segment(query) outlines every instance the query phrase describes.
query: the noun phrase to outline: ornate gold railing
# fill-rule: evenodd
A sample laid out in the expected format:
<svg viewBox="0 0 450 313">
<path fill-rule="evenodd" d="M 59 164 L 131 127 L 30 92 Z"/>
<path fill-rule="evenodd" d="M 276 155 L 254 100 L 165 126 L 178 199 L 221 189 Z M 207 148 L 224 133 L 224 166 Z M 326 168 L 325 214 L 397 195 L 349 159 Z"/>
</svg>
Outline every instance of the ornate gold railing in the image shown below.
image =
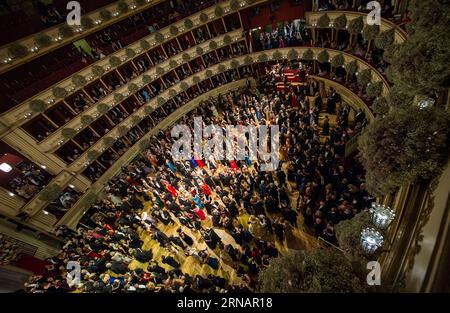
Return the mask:
<svg viewBox="0 0 450 313">
<path fill-rule="evenodd" d="M 330 24 L 328 28 L 333 28 L 333 22 L 335 19 L 343 14 L 347 17 L 347 26 L 350 21 L 354 19 L 362 16 L 364 19 L 364 23 L 367 24 L 365 19 L 368 15 L 367 13 L 350 11 L 320 11 L 318 12 L 306 12 L 306 19 L 307 25 L 310 25 L 310 27 L 317 27 L 317 23 L 320 17 L 327 14 L 330 19 Z M 380 32 L 387 31 L 385 30 L 395 29 L 395 34 L 394 39 L 396 43 L 401 43 L 407 40 L 407 33 L 401 28 L 394 23 L 387 19 L 381 18 Z"/>
</svg>

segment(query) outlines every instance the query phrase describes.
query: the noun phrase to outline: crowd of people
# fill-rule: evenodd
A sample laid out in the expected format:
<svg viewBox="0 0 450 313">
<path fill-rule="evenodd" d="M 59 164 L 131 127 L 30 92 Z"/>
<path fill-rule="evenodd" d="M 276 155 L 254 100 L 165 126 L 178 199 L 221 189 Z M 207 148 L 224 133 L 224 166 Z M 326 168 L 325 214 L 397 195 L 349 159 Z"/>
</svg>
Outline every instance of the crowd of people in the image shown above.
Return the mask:
<svg viewBox="0 0 450 313">
<path fill-rule="evenodd" d="M 306 45 L 310 44 L 311 40 L 309 33 L 304 24 L 299 20 L 286 22 L 284 24 L 274 28 L 271 32 L 263 31 L 259 32 L 259 38 L 255 38 L 254 42 L 256 51 L 288 47 L 293 46 L 299 46 Z"/>
<path fill-rule="evenodd" d="M 52 176 L 44 170 L 34 164 L 24 161 L 17 165 L 16 169 L 22 172 L 22 175 L 19 175 L 9 181 L 9 186 L 11 191 L 20 196 L 26 199 L 30 199 L 45 187 L 51 180 Z"/>
<path fill-rule="evenodd" d="M 171 154 L 172 138 L 168 129 L 151 138 L 149 146 L 138 159 L 123 167 L 120 175 L 111 181 L 105 191 L 106 196 L 94 205 L 82 219 L 77 233 L 61 227 L 59 234 L 68 240 L 59 255 L 51 259 L 45 274 L 30 278 L 25 287 L 28 292 L 63 292 L 67 291 L 104 292 L 222 292 L 255 290 L 258 272 L 294 242 L 301 240 L 295 233 L 303 231 L 336 244 L 334 225 L 353 216 L 370 204 L 371 198 L 365 189 L 363 172 L 356 162 L 344 162 L 345 144 L 348 137 L 346 126 L 350 123 L 339 100 L 339 108 L 328 107 L 328 114 L 339 113 L 341 121 L 325 133 L 319 115 L 324 109 L 322 103 L 313 99 L 319 87 L 302 86 L 276 90 L 269 70 L 266 79 L 262 81 L 256 90 L 247 88 L 209 99 L 181 119 L 180 123 L 193 128 L 193 117 L 201 116 L 205 125 L 280 125 L 280 165 L 274 172 L 260 171 L 261 160 L 220 160 L 197 157 L 184 161 L 175 161 Z M 66 267 L 67 261 L 78 261 L 81 266 L 81 284 L 68 277 Z M 191 271 L 194 266 L 184 266 L 190 256 L 195 264 L 209 267 L 206 275 Z"/>
</svg>

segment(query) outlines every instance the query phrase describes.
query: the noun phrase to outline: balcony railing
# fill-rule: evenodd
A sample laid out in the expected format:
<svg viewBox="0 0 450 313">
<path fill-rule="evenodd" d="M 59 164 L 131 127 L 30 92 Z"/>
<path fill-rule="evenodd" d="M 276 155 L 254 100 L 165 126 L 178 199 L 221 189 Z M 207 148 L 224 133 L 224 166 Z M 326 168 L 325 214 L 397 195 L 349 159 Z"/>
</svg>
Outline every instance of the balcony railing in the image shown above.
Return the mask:
<svg viewBox="0 0 450 313">
<path fill-rule="evenodd" d="M 51 27 L 39 33 L 41 35 L 48 36 L 52 40 L 48 46 L 44 47 L 39 47 L 36 42 L 35 38 L 36 34 L 22 38 L 10 44 L 0 47 L 0 74 L 17 66 L 25 63 L 39 56 L 54 50 L 67 44 L 82 38 L 92 33 L 145 10 L 163 1 L 164 0 L 148 0 L 140 6 L 137 6 L 133 0 L 121 0 L 82 16 L 89 19 L 93 22 L 92 27 L 83 29 L 81 26 L 76 28 L 72 35 L 63 36 L 60 31 L 60 25 L 67 25 L 65 23 Z M 8 50 L 12 46 L 18 45 L 25 47 L 29 53 L 21 58 L 12 56 Z M 111 13 L 110 20 L 104 20 L 101 12 L 106 10 Z M 124 10 L 119 8 L 119 2 L 124 1 L 128 5 L 128 9 L 125 13 Z"/>
<path fill-rule="evenodd" d="M 48 109 L 57 103 L 52 91 L 55 87 L 62 88 L 66 91 L 67 95 L 65 97 L 69 96 L 82 88 L 74 86 L 72 78 L 78 75 L 83 77 L 88 81 L 92 80 L 96 75 L 92 73 L 93 66 L 99 66 L 105 70 L 103 76 L 124 64 L 114 66 L 110 64 L 109 60 L 113 57 L 117 58 L 123 62 L 130 59 L 127 55 L 126 50 L 130 49 L 138 53 L 133 58 L 138 57 L 147 51 L 171 40 L 178 36 L 186 33 L 197 27 L 201 26 L 244 8 L 265 2 L 266 0 L 251 1 L 247 0 L 241 0 L 238 10 L 232 10 L 231 5 L 232 0 L 218 4 L 223 10 L 223 15 L 217 16 L 215 12 L 217 7 L 210 7 L 179 21 L 144 38 L 117 51 L 87 67 L 43 91 L 17 106 L 4 113 L 0 116 L 4 124 L 10 127 L 18 127 L 38 114 L 30 110 L 30 102 L 34 100 L 40 100 L 45 102 Z M 143 39 L 149 44 L 148 49 L 144 49 L 140 46 Z M 191 28 L 187 28 L 185 24 L 186 20 L 190 20 L 193 23 Z M 178 33 L 174 36 L 170 29 L 176 29 Z"/>
<path fill-rule="evenodd" d="M 361 17 L 365 18 L 369 15 L 367 13 L 351 11 L 320 11 L 318 12 L 306 12 L 306 20 L 307 24 L 311 27 L 317 27 L 317 22 L 321 16 L 327 14 L 330 19 L 330 23 L 329 28 L 333 28 L 333 23 L 335 19 L 343 14 L 347 17 L 347 25 L 352 20 L 356 18 Z M 395 29 L 395 34 L 394 39 L 396 43 L 401 43 L 407 40 L 407 33 L 401 28 L 391 21 L 385 18 L 381 18 L 380 32 L 388 30 Z"/>
<path fill-rule="evenodd" d="M 242 34 L 242 30 L 237 30 L 215 38 L 193 47 L 183 52 L 172 57 L 143 73 L 139 76 L 131 80 L 126 84 L 115 90 L 114 93 L 108 95 L 101 99 L 98 104 L 92 106 L 83 112 L 83 116 L 90 116 L 95 119 L 101 116 L 96 106 L 101 103 L 108 104 L 110 110 L 111 109 L 132 95 L 128 89 L 129 85 L 135 84 L 140 88 L 147 84 L 143 83 L 144 76 L 150 76 L 152 79 L 151 83 L 159 79 L 161 75 L 157 73 L 158 68 L 164 69 L 164 73 L 169 73 L 172 69 L 170 66 L 171 63 L 176 62 L 178 67 L 188 62 L 183 59 L 183 54 L 188 54 L 191 59 L 202 56 L 196 53 L 198 47 L 202 48 L 205 54 L 215 50 L 210 50 L 209 46 L 211 42 L 215 41 L 220 49 L 227 46 L 223 39 L 227 36 L 231 37 L 232 43 L 235 43 L 243 39 Z M 70 128 L 75 129 L 79 132 L 83 130 L 88 125 L 82 126 L 81 118 L 83 117 L 79 114 L 66 124 L 58 129 L 52 134 L 39 143 L 41 150 L 46 151 L 53 151 L 57 149 L 68 140 L 62 136 L 62 130 L 65 128 Z M 119 94 L 125 95 L 122 101 L 115 101 L 114 95 Z M 164 94 L 167 94 L 167 89 Z M 152 101 L 155 102 L 156 98 Z"/>
</svg>

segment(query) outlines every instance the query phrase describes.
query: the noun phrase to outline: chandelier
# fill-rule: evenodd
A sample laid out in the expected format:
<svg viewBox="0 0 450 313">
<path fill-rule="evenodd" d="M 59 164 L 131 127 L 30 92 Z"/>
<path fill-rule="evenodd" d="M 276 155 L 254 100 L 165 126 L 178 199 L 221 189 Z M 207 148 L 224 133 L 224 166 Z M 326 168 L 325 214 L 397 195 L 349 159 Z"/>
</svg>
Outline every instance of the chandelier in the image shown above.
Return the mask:
<svg viewBox="0 0 450 313">
<path fill-rule="evenodd" d="M 384 239 L 381 233 L 375 229 L 373 228 L 366 228 L 362 230 L 361 235 L 361 242 L 362 248 L 365 252 L 370 253 L 374 253 L 380 247 L 383 245 Z"/>
<path fill-rule="evenodd" d="M 388 206 L 378 204 L 374 202 L 373 202 L 370 209 L 369 210 L 372 216 L 372 221 L 375 226 L 381 229 L 386 229 L 391 223 L 395 217 L 395 215 L 394 210 L 393 210 Z"/>
</svg>

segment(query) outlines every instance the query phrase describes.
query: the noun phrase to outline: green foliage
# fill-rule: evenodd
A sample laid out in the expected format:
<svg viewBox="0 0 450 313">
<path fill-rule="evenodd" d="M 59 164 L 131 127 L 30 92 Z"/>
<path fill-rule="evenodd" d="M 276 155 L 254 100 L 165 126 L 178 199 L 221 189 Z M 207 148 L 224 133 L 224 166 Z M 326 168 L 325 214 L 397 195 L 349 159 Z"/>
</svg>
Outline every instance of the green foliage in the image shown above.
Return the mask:
<svg viewBox="0 0 450 313">
<path fill-rule="evenodd" d="M 118 128 L 118 134 L 121 136 L 123 136 L 127 134 L 129 130 L 129 128 L 127 126 L 121 125 Z"/>
<path fill-rule="evenodd" d="M 172 98 L 176 96 L 177 95 L 177 91 L 174 89 L 170 89 L 168 92 L 170 97 L 172 97 Z"/>
<path fill-rule="evenodd" d="M 358 70 L 358 64 L 356 60 L 354 60 L 346 64 L 345 68 L 347 73 L 353 75 L 351 74 L 355 74 Z"/>
<path fill-rule="evenodd" d="M 131 48 L 127 48 L 125 49 L 125 53 L 128 59 L 129 57 L 130 59 L 135 57 L 136 56 L 136 52 L 132 49 Z"/>
<path fill-rule="evenodd" d="M 223 16 L 224 12 L 224 10 L 220 5 L 216 5 L 214 12 L 216 16 L 216 17 L 220 17 Z"/>
<path fill-rule="evenodd" d="M 217 44 L 213 39 L 211 42 L 210 40 L 209 47 L 212 51 L 213 50 L 217 49 L 218 45 Z"/>
<path fill-rule="evenodd" d="M 36 33 L 38 34 L 34 35 L 34 39 L 36 43 L 39 47 L 47 47 L 51 45 L 52 43 L 50 36 L 44 33 Z"/>
<path fill-rule="evenodd" d="M 131 83 L 128 85 L 128 89 L 131 94 L 135 93 L 139 88 L 135 83 Z"/>
<path fill-rule="evenodd" d="M 164 35 L 159 32 L 155 32 L 154 35 L 155 41 L 158 43 L 163 43 L 165 40 Z"/>
<path fill-rule="evenodd" d="M 218 71 L 221 72 L 221 73 L 226 71 L 227 70 L 225 65 L 221 64 L 218 66 Z"/>
<path fill-rule="evenodd" d="M 112 56 L 109 58 L 109 62 L 112 67 L 117 67 L 123 62 L 116 56 Z"/>
<path fill-rule="evenodd" d="M 348 29 L 349 33 L 355 35 L 361 33 L 362 29 L 363 31 L 364 23 L 363 18 L 364 17 L 360 16 L 356 18 L 355 18 L 348 23 Z"/>
<path fill-rule="evenodd" d="M 328 15 L 326 13 L 322 15 L 321 15 L 317 21 L 317 27 L 322 28 L 328 28 L 330 23 L 330 19 Z"/>
<path fill-rule="evenodd" d="M 145 0 L 135 0 L 135 4 L 138 6 L 142 6 L 146 4 L 148 2 Z"/>
<path fill-rule="evenodd" d="M 147 42 L 149 41 L 147 41 L 143 39 L 143 40 L 140 41 L 140 47 L 145 51 L 149 50 L 151 47 L 151 45 Z"/>
<path fill-rule="evenodd" d="M 100 10 L 99 15 L 102 20 L 107 21 L 111 19 L 112 17 L 112 15 L 110 11 L 104 8 Z"/>
<path fill-rule="evenodd" d="M 372 108 L 373 112 L 381 119 L 384 115 L 388 113 L 389 109 L 389 106 L 385 97 L 379 97 L 374 100 L 374 101 L 371 108 Z"/>
<path fill-rule="evenodd" d="M 113 97 L 116 103 L 120 102 L 124 99 L 124 95 L 120 93 L 115 93 Z"/>
<path fill-rule="evenodd" d="M 253 63 L 254 61 L 252 57 L 248 55 L 244 58 L 244 63 L 245 65 L 249 65 Z"/>
<path fill-rule="evenodd" d="M 294 60 L 298 58 L 298 54 L 297 50 L 293 49 L 290 49 L 287 55 L 288 59 L 293 60 Z"/>
<path fill-rule="evenodd" d="M 133 125 L 136 125 L 141 122 L 142 118 L 138 115 L 134 115 L 131 117 L 131 121 Z"/>
<path fill-rule="evenodd" d="M 345 29 L 345 28 L 347 24 L 347 19 L 345 14 L 342 14 L 335 18 L 333 22 L 333 27 L 338 30 L 341 29 Z"/>
<path fill-rule="evenodd" d="M 155 109 L 151 106 L 145 106 L 144 109 L 144 113 L 148 115 L 149 114 L 151 114 L 154 110 Z"/>
<path fill-rule="evenodd" d="M 333 248 L 299 251 L 291 250 L 281 256 L 271 260 L 268 267 L 261 270 L 258 278 L 259 292 L 286 293 L 338 293 L 361 292 L 366 291 L 366 284 L 361 278 L 356 275 L 351 262 L 339 251 Z"/>
<path fill-rule="evenodd" d="M 268 57 L 266 53 L 263 53 L 258 56 L 258 61 L 261 62 L 266 62 L 268 59 Z"/>
<path fill-rule="evenodd" d="M 413 96 L 417 94 L 422 95 L 431 95 L 447 92 L 450 82 L 450 64 L 449 60 L 450 40 L 450 32 L 448 28 L 450 24 L 450 7 L 448 4 L 444 5 L 438 0 L 421 1 L 417 0 L 411 0 L 408 8 L 411 12 L 412 20 L 407 26 L 408 32 L 408 40 L 401 44 L 393 44 L 386 48 L 384 55 L 385 60 L 391 64 L 388 73 L 389 80 L 405 94 Z M 445 101 L 443 94 L 441 99 Z"/>
<path fill-rule="evenodd" d="M 43 100 L 39 99 L 33 99 L 35 100 L 31 100 L 29 104 L 29 107 L 32 112 L 39 113 L 44 112 L 47 107 L 47 105 Z"/>
<path fill-rule="evenodd" d="M 369 97 L 371 98 L 375 98 L 381 95 L 381 94 L 383 90 L 383 82 L 381 81 L 377 81 L 379 82 L 373 82 L 368 84 L 366 88 L 366 92 Z"/>
<path fill-rule="evenodd" d="M 42 201 L 49 202 L 51 202 L 57 199 L 62 192 L 63 190 L 59 185 L 55 184 L 50 184 L 41 191 L 39 195 L 39 199 Z"/>
<path fill-rule="evenodd" d="M 148 75 L 144 75 L 143 74 L 142 81 L 145 85 L 147 85 L 152 82 L 152 78 Z"/>
<path fill-rule="evenodd" d="M 92 117 L 88 115 L 84 115 L 82 116 L 81 117 L 81 123 L 86 126 L 90 124 L 94 120 L 93 117 Z"/>
<path fill-rule="evenodd" d="M 358 72 L 357 79 L 359 85 L 363 87 L 366 87 L 369 82 L 370 82 L 372 77 L 372 73 L 370 69 L 368 68 Z"/>
<path fill-rule="evenodd" d="M 78 87 L 83 87 L 87 82 L 85 77 L 81 75 L 77 74 L 78 75 L 74 75 L 71 80 L 74 85 Z"/>
<path fill-rule="evenodd" d="M 361 247 L 361 231 L 365 228 L 372 225 L 371 222 L 371 217 L 368 211 L 362 211 L 354 216 L 352 219 L 339 222 L 335 227 L 336 235 L 340 248 L 344 250 L 348 256 L 352 258 L 359 257 L 365 254 Z"/>
<path fill-rule="evenodd" d="M 380 33 L 380 29 L 379 25 L 367 25 L 363 28 L 362 33 L 362 35 L 364 39 L 370 41 L 370 40 L 374 40 L 379 33 Z"/>
<path fill-rule="evenodd" d="M 109 106 L 108 105 L 104 103 L 101 103 L 97 105 L 97 110 L 100 114 L 104 114 L 105 113 L 109 110 Z"/>
<path fill-rule="evenodd" d="M 198 56 L 199 56 L 203 55 L 204 51 L 202 47 L 200 47 L 200 46 L 196 48 L 197 57 Z"/>
<path fill-rule="evenodd" d="M 186 29 L 191 29 L 194 25 L 194 23 L 188 18 L 187 17 L 184 21 L 184 25 Z"/>
<path fill-rule="evenodd" d="M 231 66 L 231 68 L 235 69 L 239 67 L 240 65 L 238 61 L 236 60 L 232 60 L 230 64 Z"/>
<path fill-rule="evenodd" d="M 185 82 L 181 82 L 180 87 L 181 90 L 184 91 L 188 90 L 189 89 L 189 85 Z"/>
<path fill-rule="evenodd" d="M 156 70 L 156 74 L 159 75 L 163 75 L 165 73 L 165 69 L 163 67 L 157 66 L 155 72 Z"/>
<path fill-rule="evenodd" d="M 230 45 L 232 43 L 232 39 L 231 36 L 227 35 L 226 34 L 223 38 L 224 45 Z"/>
<path fill-rule="evenodd" d="M 240 8 L 240 4 L 238 0 L 231 0 L 230 2 L 230 6 L 231 10 L 235 11 L 239 9 Z"/>
<path fill-rule="evenodd" d="M 389 46 L 394 42 L 395 34 L 395 28 L 389 30 L 382 32 L 381 32 L 375 37 L 375 41 L 374 42 L 376 47 L 380 49 L 385 49 Z"/>
<path fill-rule="evenodd" d="M 170 68 L 174 69 L 175 68 L 178 66 L 178 62 L 174 60 L 170 60 L 169 63 Z"/>
<path fill-rule="evenodd" d="M 342 53 L 336 55 L 332 58 L 330 63 L 333 68 L 340 67 L 344 65 L 345 61 L 344 57 Z"/>
<path fill-rule="evenodd" d="M 327 50 L 324 50 L 320 52 L 317 57 L 317 61 L 320 63 L 325 63 L 329 62 L 329 54 Z"/>
<path fill-rule="evenodd" d="M 102 67 L 98 65 L 94 65 L 92 68 L 92 74 L 97 77 L 101 77 L 105 72 L 105 69 Z"/>
<path fill-rule="evenodd" d="M 63 23 L 63 24 L 59 26 L 58 31 L 59 29 L 59 33 L 62 38 L 68 38 L 72 36 L 73 36 L 74 33 L 72 27 L 71 27 L 65 23 Z"/>
<path fill-rule="evenodd" d="M 386 115 L 381 118 L 377 117 L 373 122 L 368 125 L 358 141 L 361 161 L 366 171 L 367 188 L 373 195 L 382 195 L 390 193 L 406 183 L 414 183 L 421 179 L 427 179 L 433 177 L 439 170 L 448 149 L 446 144 L 448 141 L 450 121 L 449 113 L 438 107 L 433 107 L 421 109 L 415 104 L 398 108 L 392 107 Z"/>
<path fill-rule="evenodd" d="M 60 87 L 55 87 L 52 89 L 52 93 L 54 97 L 59 98 L 64 98 L 66 97 L 68 93 L 67 92 L 64 88 Z"/>
<path fill-rule="evenodd" d="M 160 106 L 164 105 L 166 103 L 166 99 L 162 97 L 157 97 L 157 105 Z"/>
<path fill-rule="evenodd" d="M 93 27 L 94 25 L 92 18 L 86 15 L 82 16 L 80 21 L 81 25 L 84 29 L 88 29 Z"/>
<path fill-rule="evenodd" d="M 282 59 L 283 57 L 282 53 L 278 50 L 276 50 L 272 55 L 273 59 L 278 60 Z"/>
<path fill-rule="evenodd" d="M 191 56 L 187 53 L 183 53 L 182 56 L 183 61 L 186 62 L 190 61 L 191 60 Z"/>
<path fill-rule="evenodd" d="M 77 133 L 76 130 L 75 130 L 71 128 L 63 128 L 61 132 L 62 136 L 66 139 L 70 139 L 76 136 Z"/>
<path fill-rule="evenodd" d="M 23 45 L 18 43 L 14 43 L 8 47 L 8 54 L 14 58 L 22 58 L 28 55 L 29 54 L 29 50 Z"/>
<path fill-rule="evenodd" d="M 194 76 L 193 78 L 193 82 L 196 84 L 198 84 L 201 80 L 199 76 Z"/>
<path fill-rule="evenodd" d="M 204 23 L 206 23 L 209 19 L 209 17 L 206 13 L 202 12 L 199 17 L 201 22 Z"/>
<path fill-rule="evenodd" d="M 122 13 L 122 14 L 127 12 L 129 11 L 129 7 L 127 3 L 125 2 L 127 1 L 122 0 L 118 2 L 117 8 L 118 12 Z"/>
<path fill-rule="evenodd" d="M 312 61 L 314 58 L 314 54 L 312 50 L 313 49 L 308 49 L 303 53 L 302 58 L 303 59 L 307 61 Z"/>
<path fill-rule="evenodd" d="M 174 36 L 178 35 L 179 31 L 178 27 L 174 25 L 171 25 L 169 29 L 169 32 Z"/>
<path fill-rule="evenodd" d="M 95 160 L 100 156 L 100 152 L 95 150 L 89 150 L 87 153 L 87 157 L 90 162 L 94 161 Z"/>
<path fill-rule="evenodd" d="M 107 137 L 103 139 L 104 144 L 109 147 L 113 145 L 116 141 L 116 139 L 112 137 Z"/>
</svg>

